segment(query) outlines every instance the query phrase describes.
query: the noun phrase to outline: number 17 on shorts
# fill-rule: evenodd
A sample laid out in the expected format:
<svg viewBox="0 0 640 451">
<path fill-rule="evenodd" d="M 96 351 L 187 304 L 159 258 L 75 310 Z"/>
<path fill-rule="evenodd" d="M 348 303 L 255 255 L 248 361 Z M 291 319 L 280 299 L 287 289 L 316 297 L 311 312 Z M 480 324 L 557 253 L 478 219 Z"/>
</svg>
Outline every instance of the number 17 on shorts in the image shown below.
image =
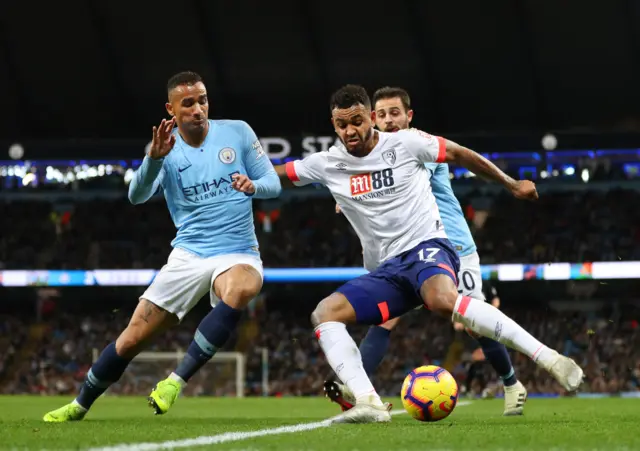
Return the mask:
<svg viewBox="0 0 640 451">
<path fill-rule="evenodd" d="M 414 261 L 419 269 L 416 275 L 417 286 L 416 286 L 418 293 L 421 286 L 424 281 L 437 274 L 442 274 L 450 276 L 457 285 L 458 274 L 460 262 L 456 252 L 448 239 L 433 239 L 424 242 L 417 246 L 411 254 L 410 259 Z"/>
</svg>

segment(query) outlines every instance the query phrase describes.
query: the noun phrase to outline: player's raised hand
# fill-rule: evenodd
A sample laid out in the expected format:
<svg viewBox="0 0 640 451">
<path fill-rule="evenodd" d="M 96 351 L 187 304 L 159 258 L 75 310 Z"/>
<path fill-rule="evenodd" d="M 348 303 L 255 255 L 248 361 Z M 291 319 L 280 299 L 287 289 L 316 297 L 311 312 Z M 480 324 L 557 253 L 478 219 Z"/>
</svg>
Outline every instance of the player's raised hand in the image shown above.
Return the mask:
<svg viewBox="0 0 640 451">
<path fill-rule="evenodd" d="M 513 195 L 518 199 L 529 200 L 533 201 L 539 198 L 536 188 L 535 184 L 531 181 L 527 180 L 518 180 L 511 190 Z"/>
<path fill-rule="evenodd" d="M 255 194 L 255 187 L 252 181 L 248 177 L 247 175 L 240 174 L 236 174 L 232 176 L 233 183 L 232 181 L 232 187 L 236 190 L 244 193 L 251 194 Z"/>
<path fill-rule="evenodd" d="M 176 141 L 176 137 L 172 132 L 175 122 L 175 117 L 169 120 L 163 119 L 158 127 L 153 126 L 153 134 L 151 146 L 148 154 L 151 159 L 159 159 L 165 157 L 172 149 Z"/>
</svg>

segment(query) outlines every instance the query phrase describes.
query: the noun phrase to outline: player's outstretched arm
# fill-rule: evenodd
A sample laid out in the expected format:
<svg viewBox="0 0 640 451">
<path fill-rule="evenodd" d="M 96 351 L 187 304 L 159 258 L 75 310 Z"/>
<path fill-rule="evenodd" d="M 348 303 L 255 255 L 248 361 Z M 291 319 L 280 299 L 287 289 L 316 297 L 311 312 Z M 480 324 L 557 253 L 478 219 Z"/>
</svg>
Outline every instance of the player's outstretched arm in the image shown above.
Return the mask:
<svg viewBox="0 0 640 451">
<path fill-rule="evenodd" d="M 326 172 L 327 152 L 319 152 L 306 157 L 304 159 L 287 162 L 285 165 L 280 165 L 275 167 L 276 172 L 285 186 L 303 186 L 316 183 L 317 184 L 327 185 Z"/>
<path fill-rule="evenodd" d="M 503 184 L 517 199 L 534 200 L 538 200 L 538 194 L 534 183 L 527 180 L 516 180 L 505 173 L 490 161 L 479 154 L 467 148 L 449 140 L 445 140 L 446 146 L 446 154 L 445 161 L 448 163 L 454 163 L 467 169 L 479 176 Z"/>
<path fill-rule="evenodd" d="M 281 182 L 282 186 L 286 188 L 290 188 L 295 186 L 289 177 L 288 177 L 286 169 L 286 165 L 278 165 L 274 166 L 275 171 Z"/>
<path fill-rule="evenodd" d="M 175 121 L 174 118 L 168 121 L 163 119 L 161 123 L 158 127 L 153 127 L 152 143 L 149 152 L 145 157 L 142 164 L 135 174 L 129 186 L 128 196 L 131 203 L 136 204 L 144 203 L 153 196 L 160 186 L 164 175 L 163 168 L 163 159 L 172 149 L 175 143 L 176 139 L 172 132 Z"/>
</svg>

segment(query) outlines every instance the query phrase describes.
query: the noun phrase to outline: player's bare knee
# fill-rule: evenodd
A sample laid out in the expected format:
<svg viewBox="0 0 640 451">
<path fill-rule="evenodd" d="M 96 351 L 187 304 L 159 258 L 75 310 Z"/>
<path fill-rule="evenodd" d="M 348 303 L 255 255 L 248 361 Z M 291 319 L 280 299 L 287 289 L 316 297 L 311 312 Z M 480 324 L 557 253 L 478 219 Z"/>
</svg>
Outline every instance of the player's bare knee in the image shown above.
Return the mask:
<svg viewBox="0 0 640 451">
<path fill-rule="evenodd" d="M 449 317 L 453 312 L 458 294 L 456 290 L 452 291 L 438 291 L 430 296 L 429 308 L 433 311 L 441 315 Z"/>
<path fill-rule="evenodd" d="M 262 287 L 262 278 L 256 269 L 249 265 L 240 264 L 235 266 L 227 272 L 219 276 L 214 283 L 214 290 L 226 304 L 234 308 L 241 309 L 246 307 L 250 301 L 258 295 Z"/>
<path fill-rule="evenodd" d="M 252 299 L 259 293 L 259 289 L 251 286 L 243 286 L 235 284 L 228 287 L 222 294 L 222 300 L 228 305 L 234 308 L 239 309 L 245 308 Z"/>
<path fill-rule="evenodd" d="M 330 321 L 329 316 L 330 318 L 330 312 L 329 314 L 330 307 L 328 303 L 329 298 L 325 298 L 319 303 L 314 310 L 311 315 L 311 322 L 314 328 L 325 322 Z"/>
<path fill-rule="evenodd" d="M 421 295 L 424 302 L 430 310 L 444 316 L 449 316 L 453 311 L 458 295 L 457 290 L 453 282 L 448 276 L 442 275 L 436 275 L 426 281 L 421 288 Z"/>
<path fill-rule="evenodd" d="M 341 322 L 346 324 L 355 321 L 355 313 L 349 302 L 342 294 L 334 293 L 320 302 L 311 315 L 311 321 L 314 327 L 327 322 Z"/>
</svg>

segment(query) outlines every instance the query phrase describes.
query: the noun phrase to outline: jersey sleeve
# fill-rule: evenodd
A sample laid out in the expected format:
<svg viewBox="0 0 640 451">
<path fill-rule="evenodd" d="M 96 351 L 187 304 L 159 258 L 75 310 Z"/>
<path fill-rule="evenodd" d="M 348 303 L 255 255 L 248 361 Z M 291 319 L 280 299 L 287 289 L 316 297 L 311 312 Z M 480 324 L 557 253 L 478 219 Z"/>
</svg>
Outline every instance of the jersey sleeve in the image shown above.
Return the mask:
<svg viewBox="0 0 640 451">
<path fill-rule="evenodd" d="M 266 155 L 254 130 L 245 121 L 241 121 L 240 120 L 243 146 L 242 153 L 244 163 L 248 173 L 247 175 L 252 179 L 258 179 L 270 172 L 274 171 L 272 164 Z"/>
<path fill-rule="evenodd" d="M 289 179 L 295 186 L 303 186 L 314 183 L 326 185 L 326 152 L 317 152 L 301 160 L 292 161 L 286 163 L 286 172 Z"/>
<path fill-rule="evenodd" d="M 280 181 L 270 160 L 264 151 L 258 138 L 253 129 L 245 122 L 241 122 L 244 146 L 243 147 L 243 159 L 247 172 L 248 177 L 252 180 L 255 188 L 255 197 L 261 199 L 276 197 L 281 193 L 281 186 Z"/>
<path fill-rule="evenodd" d="M 421 163 L 440 163 L 445 162 L 446 156 L 446 141 L 444 138 L 432 135 L 417 129 L 400 130 L 396 134 L 400 139 L 407 151 L 411 154 Z"/>
<path fill-rule="evenodd" d="M 156 160 L 151 159 L 149 156 L 145 156 L 141 165 L 136 171 L 130 183 L 128 193 L 129 200 L 133 204 L 140 204 L 147 201 L 161 189 L 165 174 L 163 163 L 164 159 Z"/>
</svg>

